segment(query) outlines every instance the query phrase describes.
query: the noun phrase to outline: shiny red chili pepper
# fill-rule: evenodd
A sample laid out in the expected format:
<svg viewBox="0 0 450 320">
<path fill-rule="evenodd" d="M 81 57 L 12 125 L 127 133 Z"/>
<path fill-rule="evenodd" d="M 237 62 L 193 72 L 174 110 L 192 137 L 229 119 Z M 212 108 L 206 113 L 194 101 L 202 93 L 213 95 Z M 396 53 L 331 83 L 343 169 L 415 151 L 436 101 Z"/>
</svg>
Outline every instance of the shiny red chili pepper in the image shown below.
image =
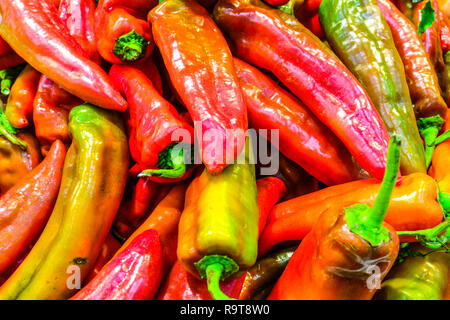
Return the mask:
<svg viewBox="0 0 450 320">
<path fill-rule="evenodd" d="M 162 275 L 163 263 L 161 246 L 157 232 L 153 230 L 146 230 L 138 236 L 122 251 L 102 268 L 98 274 L 84 287 L 69 300 L 147 300 L 152 299 L 158 290 Z"/>
<path fill-rule="evenodd" d="M 62 23 L 56 7 L 48 1 L 20 0 L 0 0 L 0 13 L 2 17 L 0 25 L 0 35 L 12 48 L 18 54 L 37 70 L 46 75 L 66 90 L 86 101 L 104 108 L 124 111 L 127 107 L 127 103 L 113 87 L 104 70 L 94 62 L 90 61 L 79 45 L 71 35 L 66 25 Z"/>
<path fill-rule="evenodd" d="M 278 130 L 279 149 L 281 153 L 301 166 L 310 174 L 322 182 L 328 185 L 340 184 L 358 179 L 359 169 L 355 164 L 350 154 L 341 141 L 298 99 L 280 87 L 272 80 L 256 68 L 251 66 L 238 58 L 234 58 L 234 64 L 240 83 L 245 102 L 247 106 L 250 127 L 254 129 Z M 273 133 L 269 132 L 264 135 L 270 142 Z"/>
<path fill-rule="evenodd" d="M 130 138 L 129 145 L 132 158 L 137 162 L 137 167 L 141 170 L 146 169 L 137 176 L 141 177 L 145 176 L 156 182 L 174 182 L 182 180 L 188 177 L 192 171 L 193 166 L 185 158 L 184 150 L 179 150 L 181 163 L 176 164 L 172 157 L 172 151 L 178 141 L 188 144 L 192 143 L 193 129 L 190 125 L 183 121 L 175 108 L 159 94 L 151 82 L 142 71 L 130 66 L 115 64 L 110 70 L 110 77 L 118 90 L 126 96 L 129 104 L 130 120 Z M 183 141 L 186 137 L 191 140 Z"/>
<path fill-rule="evenodd" d="M 310 108 L 320 121 L 330 128 L 345 145 L 361 166 L 377 179 L 381 179 L 385 169 L 387 148 L 389 137 L 386 127 L 364 88 L 329 48 L 293 17 L 287 13 L 270 7 L 257 0 L 220 0 L 213 11 L 215 20 L 230 40 L 238 56 L 250 63 L 270 71 Z"/>
<path fill-rule="evenodd" d="M 266 223 L 268 215 L 273 206 L 286 194 L 286 186 L 284 182 L 280 179 L 275 177 L 265 177 L 256 181 L 257 185 L 258 195 L 259 219 L 259 235 L 262 232 Z"/>
<path fill-rule="evenodd" d="M 440 23 L 440 41 L 442 49 L 444 56 L 446 52 L 450 50 L 450 20 L 443 12 L 440 8 L 436 10 L 438 15 L 439 13 Z"/>
<path fill-rule="evenodd" d="M 218 174 L 240 154 L 245 142 L 246 131 L 248 127 L 246 110 L 229 47 L 222 33 L 211 17 L 206 9 L 193 0 L 166 0 L 150 11 L 149 17 L 155 41 L 160 51 L 174 87 L 188 110 L 195 124 L 195 128 L 202 160 L 211 174 Z"/>
</svg>

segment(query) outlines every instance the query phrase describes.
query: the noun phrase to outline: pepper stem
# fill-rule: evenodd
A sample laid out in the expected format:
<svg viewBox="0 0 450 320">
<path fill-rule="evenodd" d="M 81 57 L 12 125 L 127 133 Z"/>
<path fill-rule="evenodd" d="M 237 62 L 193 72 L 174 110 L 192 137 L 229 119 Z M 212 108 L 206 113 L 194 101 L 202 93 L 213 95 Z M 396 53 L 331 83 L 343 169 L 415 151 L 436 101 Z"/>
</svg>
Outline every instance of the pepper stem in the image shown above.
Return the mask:
<svg viewBox="0 0 450 320">
<path fill-rule="evenodd" d="M 438 193 L 438 201 L 442 208 L 444 212 L 444 215 L 445 219 L 450 219 L 450 195 L 449 193 L 441 192 L 439 188 Z"/>
<path fill-rule="evenodd" d="M 122 62 L 127 63 L 134 62 L 144 57 L 149 43 L 145 38 L 134 30 L 116 39 L 114 47 L 113 52 Z"/>
<path fill-rule="evenodd" d="M 450 220 L 446 220 L 435 227 L 429 229 L 410 231 L 399 231 L 397 232 L 399 236 L 414 236 L 418 240 L 419 240 L 421 244 L 429 248 L 435 249 L 446 245 L 450 240 Z M 438 236 L 444 232 L 446 231 L 442 236 Z"/>
<path fill-rule="evenodd" d="M 373 246 L 377 246 L 384 242 L 389 242 L 389 231 L 381 225 L 386 214 L 394 187 L 396 182 L 400 164 L 400 148 L 401 142 L 399 137 L 395 135 L 390 139 L 387 157 L 387 163 L 385 173 L 378 195 L 372 208 L 364 204 L 356 204 L 350 207 L 344 209 L 348 226 L 351 231 L 359 235 Z"/>
<path fill-rule="evenodd" d="M 193 263 L 202 279 L 205 278 L 207 279 L 207 283 L 208 289 L 212 297 L 217 300 L 236 300 L 225 295 L 221 290 L 219 284 L 219 280 L 224 280 L 239 270 L 239 267 L 236 262 L 232 259 L 226 256 L 220 255 L 207 255 L 197 262 Z"/>
<path fill-rule="evenodd" d="M 426 167 L 428 168 L 431 162 L 433 153 L 435 148 L 435 144 L 434 143 L 438 134 L 445 122 L 443 118 L 439 115 L 419 119 L 417 122 L 418 129 L 420 134 L 424 140 L 425 144 L 425 149 Z"/>
<path fill-rule="evenodd" d="M 210 265 L 206 268 L 206 272 L 207 284 L 208 290 L 213 298 L 213 299 L 218 300 L 237 300 L 227 296 L 227 295 L 223 293 L 220 287 L 220 281 L 224 267 L 222 264 L 218 263 Z"/>
<path fill-rule="evenodd" d="M 185 174 L 187 170 L 187 166 L 185 162 L 184 149 L 180 148 L 177 154 L 177 150 L 173 150 L 177 143 L 170 145 L 159 154 L 159 160 L 157 164 L 158 169 L 149 169 L 145 170 L 138 174 L 138 177 L 161 177 L 173 179 L 180 178 Z"/>
<path fill-rule="evenodd" d="M 294 0 L 290 0 L 289 2 L 284 5 L 276 7 L 278 8 L 278 9 L 283 11 L 291 15 L 294 15 L 294 10 L 295 2 Z"/>
<path fill-rule="evenodd" d="M 449 139 L 450 137 L 450 130 L 447 130 L 436 138 L 432 144 L 434 146 L 435 146 Z"/>
</svg>

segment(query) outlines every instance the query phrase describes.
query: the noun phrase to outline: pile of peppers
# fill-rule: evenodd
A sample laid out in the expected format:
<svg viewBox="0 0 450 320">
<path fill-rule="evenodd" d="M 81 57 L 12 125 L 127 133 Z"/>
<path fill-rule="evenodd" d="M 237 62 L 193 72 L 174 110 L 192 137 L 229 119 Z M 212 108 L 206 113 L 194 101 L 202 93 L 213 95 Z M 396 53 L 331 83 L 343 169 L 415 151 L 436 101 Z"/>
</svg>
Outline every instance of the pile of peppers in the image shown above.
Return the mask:
<svg viewBox="0 0 450 320">
<path fill-rule="evenodd" d="M 450 111 L 450 0 L 147 0 L 0 0 L 0 300 L 446 300 L 450 300 Z"/>
</svg>

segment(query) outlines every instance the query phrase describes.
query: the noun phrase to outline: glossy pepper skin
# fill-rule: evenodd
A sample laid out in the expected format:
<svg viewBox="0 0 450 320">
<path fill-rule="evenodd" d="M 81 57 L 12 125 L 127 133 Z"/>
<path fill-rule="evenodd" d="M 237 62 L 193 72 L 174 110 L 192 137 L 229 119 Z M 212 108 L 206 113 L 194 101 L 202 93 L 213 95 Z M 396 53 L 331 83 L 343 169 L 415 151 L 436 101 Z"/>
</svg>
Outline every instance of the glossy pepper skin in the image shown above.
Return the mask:
<svg viewBox="0 0 450 320">
<path fill-rule="evenodd" d="M 449 17 L 447 17 L 441 9 L 442 8 L 438 8 L 437 13 L 438 15 L 439 13 L 440 25 L 439 33 L 440 37 L 440 43 L 443 55 L 445 55 L 446 52 L 450 50 L 450 21 Z"/>
<path fill-rule="evenodd" d="M 80 105 L 83 101 L 64 90 L 63 88 L 44 75 L 41 77 L 34 102 L 33 111 L 33 117 L 36 135 L 40 141 L 42 152 L 45 155 L 52 142 L 58 139 L 62 140 L 64 143 L 69 144 L 70 140 L 68 129 L 68 117 L 71 108 L 75 106 Z M 59 16 L 68 29 L 70 34 L 80 46 L 84 52 L 93 62 L 100 63 L 100 57 L 97 52 L 96 45 L 96 37 L 93 26 L 95 5 L 94 0 L 62 0 L 59 6 Z"/>
<path fill-rule="evenodd" d="M 421 36 L 422 41 L 434 66 L 440 81 L 441 87 L 444 87 L 442 82 L 443 78 L 444 66 L 443 55 L 440 43 L 440 35 L 439 31 L 440 27 L 440 21 L 439 14 L 435 14 L 435 20 L 431 26 L 427 28 Z M 424 8 L 428 1 L 422 1 L 417 3 L 413 3 L 413 12 L 412 20 L 418 29 L 422 16 L 422 9 Z M 435 0 L 429 0 L 433 9 L 436 10 L 438 7 L 438 2 Z M 403 0 L 408 2 L 413 0 Z"/>
<path fill-rule="evenodd" d="M 442 300 L 448 283 L 450 263 L 450 254 L 447 252 L 438 251 L 431 253 L 431 250 L 420 246 L 418 243 L 411 250 L 422 255 L 408 257 L 398 265 L 393 267 L 386 279 L 381 285 L 381 289 L 375 294 L 374 299 L 391 300 Z"/>
<path fill-rule="evenodd" d="M 43 1 L 23 0 L 1 0 L 0 5 L 0 13 L 3 19 L 0 25 L 0 34 L 16 52 L 38 71 L 46 75 L 66 90 L 84 100 L 97 105 L 103 108 L 124 111 L 127 107 L 127 103 L 112 86 L 106 74 L 99 65 L 89 60 L 81 48 L 70 34 L 68 29 L 62 22 L 58 15 L 57 9 L 47 0 Z"/>
<path fill-rule="evenodd" d="M 320 6 L 319 17 L 327 39 L 334 51 L 358 79 L 365 88 L 380 114 L 390 134 L 398 134 L 402 139 L 401 173 L 405 175 L 417 172 L 426 172 L 425 159 L 425 154 L 422 141 L 418 130 L 406 79 L 405 72 L 401 58 L 395 46 L 391 32 L 381 13 L 376 0 L 347 0 L 343 1 L 331 0 L 323 0 Z"/>
<path fill-rule="evenodd" d="M 315 114 L 318 119 L 331 129 L 344 144 L 360 165 L 376 178 L 382 179 L 386 162 L 386 153 L 389 137 L 385 126 L 365 90 L 332 51 L 292 16 L 285 12 L 270 7 L 257 0 L 220 0 L 216 6 L 214 12 L 214 19 L 229 38 L 237 56 L 254 65 L 269 70 L 300 99 Z"/>
<path fill-rule="evenodd" d="M 272 253 L 258 260 L 253 267 L 248 270 L 239 296 L 239 300 L 264 300 L 270 292 L 278 279 L 281 275 L 295 250 L 297 246 L 282 249 Z"/>
<path fill-rule="evenodd" d="M 0 275 L 9 266 L 20 257 L 35 238 L 37 237 L 44 227 L 52 211 L 59 190 L 66 151 L 65 147 L 61 141 L 56 141 L 53 145 L 48 155 L 42 162 L 5 194 L 0 197 Z"/>
<path fill-rule="evenodd" d="M 269 215 L 266 226 L 259 240 L 259 254 L 263 255 L 275 245 L 284 241 L 293 240 L 301 240 L 310 232 L 320 216 L 327 211 L 348 206 L 354 203 L 358 203 L 372 205 L 377 197 L 380 184 L 376 179 L 365 179 L 327 188 L 277 204 L 272 210 Z M 390 224 L 397 230 L 419 230 L 431 228 L 439 224 L 443 218 L 442 209 L 437 200 L 438 193 L 437 186 L 433 178 L 425 174 L 417 173 L 402 177 L 402 183 L 394 188 L 391 201 L 385 218 L 386 222 Z"/>
<path fill-rule="evenodd" d="M 332 185 L 357 180 L 358 169 L 355 165 L 350 154 L 341 141 L 323 124 L 315 116 L 302 102 L 280 87 L 271 79 L 258 70 L 238 58 L 234 58 L 234 64 L 240 83 L 247 109 L 250 127 L 256 130 L 264 129 L 271 130 L 278 129 L 279 137 L 279 143 L 278 147 L 281 153 L 301 166 L 311 175 L 327 185 Z M 269 132 L 265 136 L 269 141 L 272 133 Z"/>
<path fill-rule="evenodd" d="M 116 88 L 126 96 L 129 104 L 130 121 L 129 119 L 130 134 L 129 145 L 132 158 L 136 161 L 140 168 L 145 169 L 155 169 L 155 171 L 150 170 L 151 173 L 143 172 L 138 176 L 148 176 L 149 179 L 156 182 L 173 181 L 171 178 L 180 180 L 187 178 L 192 170 L 192 164 L 186 164 L 183 170 L 173 176 L 164 174 L 160 169 L 165 169 L 171 173 L 170 169 L 176 169 L 175 165 L 171 165 L 167 162 L 160 164 L 160 161 L 163 151 L 168 151 L 170 146 L 178 142 L 183 142 L 187 144 L 192 144 L 193 140 L 183 141 L 187 135 L 190 140 L 193 134 L 193 130 L 192 126 L 182 119 L 176 109 L 158 93 L 151 81 L 143 72 L 130 66 L 114 64 L 109 73 L 110 77 Z M 170 179 L 160 179 L 165 177 Z"/>
<path fill-rule="evenodd" d="M 157 183 L 153 182 L 146 178 L 140 178 L 137 182 L 129 177 L 124 197 L 119 210 L 116 216 L 113 227 L 115 234 L 122 238 L 127 239 L 132 234 L 134 230 L 138 228 L 147 213 L 148 214 L 153 201 L 161 185 Z"/>
<path fill-rule="evenodd" d="M 259 211 L 259 224 L 258 226 L 259 234 L 261 234 L 265 226 L 267 219 L 268 214 L 272 208 L 286 193 L 286 186 L 284 182 L 280 179 L 276 177 L 264 177 L 256 181 L 257 187 L 257 199 Z"/>
<path fill-rule="evenodd" d="M 370 300 L 376 292 L 376 287 L 369 284 L 372 267 L 377 269 L 380 281 L 384 278 L 391 268 L 397 257 L 399 249 L 399 238 L 394 228 L 383 222 L 395 183 L 400 164 L 400 137 L 394 136 L 390 141 L 388 153 L 386 173 L 380 188 L 377 199 L 372 207 L 365 205 L 355 205 L 344 208 L 333 208 L 322 214 L 310 233 L 304 238 L 290 259 L 283 273 L 268 297 L 269 300 Z"/>
<path fill-rule="evenodd" d="M 153 50 L 154 44 L 150 26 L 146 20 L 146 15 L 150 9 L 157 5 L 158 1 L 131 1 L 99 0 L 95 14 L 95 26 L 97 37 L 97 49 L 102 58 L 111 63 L 132 63 L 138 61 L 147 59 Z"/>
<path fill-rule="evenodd" d="M 179 260 L 177 260 L 162 284 L 157 296 L 157 300 L 214 300 L 208 290 L 206 280 L 201 280 L 194 276 L 183 267 Z M 236 279 L 229 278 L 220 282 L 220 287 L 224 294 L 234 299 L 238 299 L 245 276 L 244 275 Z"/>
<path fill-rule="evenodd" d="M 5 109 L 5 114 L 11 124 L 16 128 L 24 128 L 28 126 L 28 124 L 32 122 L 33 106 L 34 99 L 41 75 L 39 72 L 29 65 L 27 65 L 21 72 L 12 86 Z"/>
<path fill-rule="evenodd" d="M 183 182 L 176 185 L 170 191 L 161 201 L 150 214 L 147 218 L 128 238 L 116 255 L 139 235 L 147 230 L 153 230 L 157 232 L 161 243 L 164 275 L 171 269 L 177 258 L 176 249 L 177 251 L 178 233 L 178 227 L 182 211 L 184 206 L 185 194 L 187 188 L 187 184 Z"/>
<path fill-rule="evenodd" d="M 103 267 L 97 275 L 85 286 L 73 296 L 70 300 L 147 300 L 152 299 L 159 287 L 162 276 L 162 252 L 157 231 L 152 230 L 147 230 L 140 234 L 115 257 Z"/>
<path fill-rule="evenodd" d="M 128 150 L 126 134 L 119 114 L 89 105 L 81 105 L 72 109 L 69 118 L 69 131 L 72 137 L 72 143 L 68 150 L 65 161 L 61 185 L 54 209 L 44 230 L 29 254 L 17 270 L 0 289 L 0 298 L 5 299 L 67 299 L 76 292 L 76 286 L 68 286 L 68 268 L 79 268 L 80 282 L 84 280 L 93 267 L 119 207 L 123 195 L 129 162 Z"/>
<path fill-rule="evenodd" d="M 245 142 L 245 135 L 248 127 L 247 112 L 235 70 L 231 53 L 225 38 L 206 10 L 194 0 L 168 0 L 160 4 L 149 12 L 149 17 L 155 42 L 160 51 L 174 87 L 190 114 L 195 125 L 195 133 L 199 142 L 199 151 L 203 162 L 211 174 L 215 175 L 219 173 L 240 154 Z"/>
<path fill-rule="evenodd" d="M 239 157 L 237 163 L 229 166 L 219 175 L 213 176 L 206 170 L 199 176 L 194 179 L 186 192 L 185 206 L 180 220 L 177 253 L 178 258 L 184 267 L 195 276 L 210 280 L 209 268 L 219 265 L 223 269 L 217 272 L 222 273 L 220 279 L 224 280 L 230 276 L 237 277 L 254 264 L 257 256 L 258 225 L 259 217 L 257 198 L 257 191 L 251 143 L 249 137 L 245 148 Z"/>
<path fill-rule="evenodd" d="M 444 96 L 447 102 L 447 105 L 450 101 L 450 53 L 448 52 L 444 55 L 445 67 L 445 71 L 444 75 L 445 87 Z"/>
<path fill-rule="evenodd" d="M 402 60 L 405 70 L 406 77 L 411 98 L 414 105 L 414 110 L 417 118 L 423 118 L 436 115 L 440 115 L 444 119 L 447 111 L 447 106 L 441 95 L 438 78 L 436 72 L 417 31 L 413 23 L 404 15 L 395 6 L 390 0 L 377 0 L 378 5 L 386 21 L 389 26 L 398 52 Z"/>
<path fill-rule="evenodd" d="M 23 132 L 19 132 L 16 136 L 27 144 L 26 150 L 23 149 L 14 144 L 4 137 L 0 135 L 0 196 L 6 192 L 16 184 L 34 168 L 41 162 L 41 158 L 39 142 L 37 140 L 31 133 Z"/>
</svg>

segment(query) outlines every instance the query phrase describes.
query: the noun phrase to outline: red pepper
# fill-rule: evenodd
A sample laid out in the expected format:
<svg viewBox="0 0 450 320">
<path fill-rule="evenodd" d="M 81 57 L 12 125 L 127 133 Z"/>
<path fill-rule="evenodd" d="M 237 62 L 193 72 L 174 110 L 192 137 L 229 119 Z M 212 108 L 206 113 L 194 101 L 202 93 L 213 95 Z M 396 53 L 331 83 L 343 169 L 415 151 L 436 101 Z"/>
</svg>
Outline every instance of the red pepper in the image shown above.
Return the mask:
<svg viewBox="0 0 450 320">
<path fill-rule="evenodd" d="M 133 66 L 143 72 L 151 81 L 153 85 L 160 95 L 163 96 L 163 87 L 162 78 L 158 69 L 156 65 L 153 60 L 154 59 L 149 58 L 149 59 L 144 60 L 137 63 L 133 64 Z"/>
<path fill-rule="evenodd" d="M 146 15 L 150 9 L 157 5 L 157 1 L 152 0 L 148 1 L 134 1 L 100 0 L 97 6 L 95 17 L 95 27 L 98 38 L 97 45 L 98 53 L 107 61 L 113 63 L 130 63 L 145 59 L 149 57 L 154 47 L 150 26 L 146 20 Z"/>
<path fill-rule="evenodd" d="M 67 144 L 71 143 L 68 128 L 68 117 L 71 108 L 81 104 L 82 100 L 70 94 L 46 76 L 42 76 L 35 96 L 33 108 L 33 120 L 35 128 L 35 136 L 39 139 L 41 146 L 41 152 L 45 155 L 53 141 L 60 140 Z"/>
<path fill-rule="evenodd" d="M 307 29 L 288 13 L 269 7 L 258 0 L 220 0 L 214 11 L 215 20 L 230 39 L 237 55 L 252 64 L 270 71 L 311 109 L 320 121 L 330 128 L 349 150 L 359 164 L 373 176 L 378 179 L 382 178 L 386 164 L 386 154 L 389 137 L 386 127 L 364 88 L 332 51 Z"/>
<path fill-rule="evenodd" d="M 59 139 L 66 143 L 70 143 L 70 138 L 68 132 L 68 115 L 70 110 L 73 106 L 80 105 L 83 101 L 67 92 L 62 88 L 47 77 L 43 76 L 40 81 L 38 91 L 34 102 L 33 115 L 36 135 L 41 143 L 42 154 L 45 154 L 53 141 Z M 96 47 L 96 36 L 93 27 L 95 4 L 93 0 L 62 0 L 59 6 L 59 15 L 62 21 L 68 28 L 70 34 L 81 47 L 85 54 L 93 61 L 99 64 L 100 60 Z"/>
<path fill-rule="evenodd" d="M 328 185 L 340 184 L 358 179 L 359 169 L 355 164 L 350 154 L 340 140 L 324 125 L 314 115 L 302 102 L 280 87 L 271 79 L 255 68 L 235 57 L 234 64 L 238 75 L 244 98 L 247 107 L 250 126 L 254 129 L 278 130 L 279 148 L 280 152 L 301 166 L 310 174 L 322 182 Z M 272 132 L 263 135 L 270 141 Z"/>
<path fill-rule="evenodd" d="M 94 17 L 96 5 L 94 0 L 61 0 L 59 7 L 59 15 L 63 24 L 64 24 L 68 27 L 70 35 L 73 37 L 90 59 L 100 65 L 101 59 L 97 51 L 96 40 L 97 36 L 95 31 L 94 24 L 95 17 Z"/>
<path fill-rule="evenodd" d="M 227 43 L 222 33 L 210 16 L 207 10 L 193 0 L 166 0 L 148 13 L 155 41 L 160 51 L 174 87 L 188 110 L 194 122 L 196 134 L 199 142 L 199 148 L 203 163 L 211 174 L 218 174 L 240 154 L 245 142 L 245 137 L 248 126 L 246 109 L 235 70 L 231 53 Z"/>
<path fill-rule="evenodd" d="M 145 176 L 156 182 L 176 182 L 172 179 L 183 180 L 189 176 L 193 168 L 192 163 L 186 163 L 191 159 L 185 160 L 185 151 L 181 149 L 176 156 L 182 157 L 179 164 L 175 163 L 172 155 L 176 142 L 191 143 L 193 141 L 182 141 L 188 133 L 188 139 L 192 138 L 193 128 L 182 120 L 176 109 L 160 95 L 151 82 L 142 71 L 130 66 L 115 64 L 110 71 L 110 77 L 118 90 L 126 96 L 129 104 L 130 120 L 130 138 L 129 145 L 132 158 L 138 163 L 135 169 L 147 169 L 140 173 L 139 177 Z"/>
<path fill-rule="evenodd" d="M 158 290 L 162 275 L 163 262 L 162 257 L 162 252 L 158 234 L 155 230 L 146 230 L 138 236 L 122 251 L 102 268 L 98 274 L 84 287 L 69 300 L 145 300 L 152 299 Z"/>
<path fill-rule="evenodd" d="M 436 10 L 438 15 L 439 13 L 440 24 L 440 28 L 439 32 L 440 36 L 440 42 L 443 53 L 444 56 L 446 52 L 450 50 L 450 20 L 443 12 L 440 8 Z"/>
<path fill-rule="evenodd" d="M 102 248 L 98 256 L 94 266 L 87 276 L 86 275 L 85 283 L 90 282 L 111 259 L 114 255 L 121 247 L 121 243 L 117 240 L 115 236 L 109 233 L 103 244 Z"/>
<path fill-rule="evenodd" d="M 257 185 L 258 193 L 259 219 L 259 235 L 263 230 L 267 220 L 268 215 L 273 206 L 286 194 L 286 186 L 284 182 L 280 179 L 275 177 L 265 177 L 256 181 Z"/>
<path fill-rule="evenodd" d="M 0 35 L 13 49 L 17 53 L 36 69 L 47 76 L 69 92 L 91 103 L 104 108 L 122 111 L 126 110 L 127 103 L 112 85 L 106 74 L 99 65 L 89 60 L 87 56 L 71 35 L 68 28 L 62 23 L 55 6 L 47 1 L 21 0 L 0 0 L 0 13 L 2 17 L 0 25 Z"/>
<path fill-rule="evenodd" d="M 23 59 L 13 51 L 10 51 L 0 56 L 0 70 L 1 70 L 16 66 L 20 64 L 25 62 L 25 60 Z"/>
<path fill-rule="evenodd" d="M 51 213 L 58 194 L 62 175 L 62 170 L 66 153 L 66 149 L 61 141 L 56 141 L 52 146 L 48 155 L 42 162 L 18 183 L 0 198 L 0 274 L 10 265 L 20 257 L 31 243 L 42 231 Z"/>
<path fill-rule="evenodd" d="M 180 262 L 177 260 L 161 287 L 157 296 L 157 300 L 213 300 L 208 290 L 206 280 L 201 280 L 197 278 L 184 269 Z M 225 281 L 221 281 L 220 286 L 223 293 L 232 298 L 238 299 L 246 274 L 236 279 L 229 278 Z"/>
<path fill-rule="evenodd" d="M 114 232 L 120 237 L 125 239 L 129 237 L 139 226 L 148 213 L 149 213 L 155 197 L 160 189 L 165 187 L 146 178 L 140 178 L 135 185 L 131 188 L 129 197 L 126 196 L 117 214 L 114 224 Z"/>
</svg>

